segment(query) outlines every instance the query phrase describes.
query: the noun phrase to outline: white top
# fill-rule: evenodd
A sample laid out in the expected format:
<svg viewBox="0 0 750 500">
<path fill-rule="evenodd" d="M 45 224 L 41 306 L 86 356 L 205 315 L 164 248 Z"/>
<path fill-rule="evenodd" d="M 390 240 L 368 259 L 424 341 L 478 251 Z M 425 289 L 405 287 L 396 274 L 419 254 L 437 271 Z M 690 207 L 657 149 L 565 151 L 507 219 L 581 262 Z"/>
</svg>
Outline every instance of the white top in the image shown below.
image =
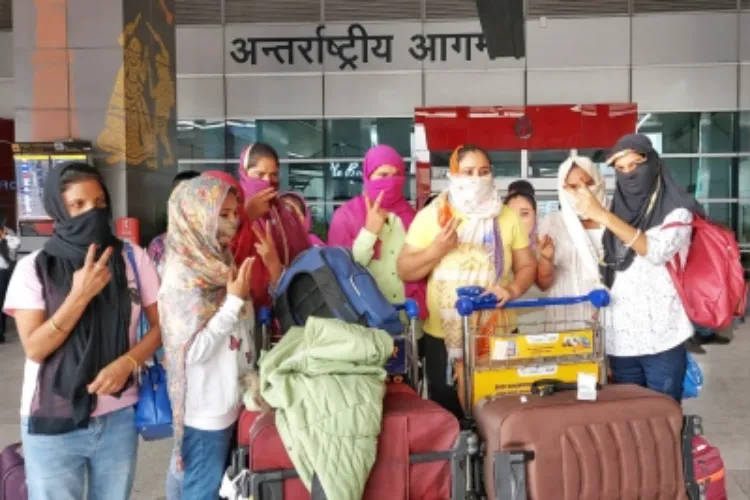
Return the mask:
<svg viewBox="0 0 750 500">
<path fill-rule="evenodd" d="M 561 212 L 553 212 L 543 219 L 539 227 L 539 234 L 544 235 L 549 235 L 554 242 L 555 248 L 553 263 L 555 269 L 553 285 L 546 292 L 547 297 L 578 296 L 587 294 L 594 289 L 603 287 L 600 282 L 599 274 L 593 271 L 597 266 L 586 265 L 566 227 Z M 589 303 L 567 306 L 545 307 L 545 319 L 548 324 L 548 329 L 559 326 L 563 329 L 578 329 L 577 325 L 582 326 L 582 322 L 593 320 L 595 310 Z M 603 229 L 590 229 L 585 231 L 587 236 L 586 243 L 591 246 L 593 255 L 599 258 L 603 255 L 602 244 Z"/>
<path fill-rule="evenodd" d="M 197 333 L 187 353 L 186 360 L 187 389 L 185 404 L 185 425 L 202 430 L 212 431 L 225 429 L 234 423 L 239 416 L 241 399 L 240 376 L 249 370 L 253 350 L 250 345 L 250 332 L 255 324 L 251 320 L 249 330 L 246 321 L 238 322 L 240 311 L 246 302 L 234 295 L 227 295 L 226 300 L 206 325 L 205 329 Z M 252 304 L 247 302 L 247 308 Z"/>
<path fill-rule="evenodd" d="M 637 356 L 661 353 L 677 346 L 693 335 L 693 325 L 688 317 L 665 264 L 679 252 L 682 262 L 686 261 L 690 246 L 692 230 L 690 226 L 664 229 L 659 225 L 645 232 L 648 239 L 648 250 L 645 256 L 636 255 L 628 270 L 617 272 L 611 291 L 612 302 L 604 318 L 606 339 L 606 350 L 609 355 L 620 356 Z M 693 218 L 691 211 L 681 208 L 673 211 L 665 218 L 663 225 L 673 222 L 691 223 Z"/>
<path fill-rule="evenodd" d="M 12 261 L 15 261 L 18 249 L 20 246 L 21 242 L 20 238 L 16 236 L 12 230 L 8 229 L 6 235 L 5 239 L 7 240 L 9 250 L 9 254 Z M 10 265 L 2 255 L 0 255 L 0 270 L 9 269 Z"/>
</svg>

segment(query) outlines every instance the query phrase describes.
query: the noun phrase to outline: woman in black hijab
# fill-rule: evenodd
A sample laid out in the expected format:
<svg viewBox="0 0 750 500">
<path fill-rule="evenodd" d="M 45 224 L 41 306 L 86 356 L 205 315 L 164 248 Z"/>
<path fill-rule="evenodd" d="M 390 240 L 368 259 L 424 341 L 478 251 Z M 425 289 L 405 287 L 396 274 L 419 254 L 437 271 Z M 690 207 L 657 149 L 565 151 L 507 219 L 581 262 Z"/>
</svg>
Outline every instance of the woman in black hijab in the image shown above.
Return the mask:
<svg viewBox="0 0 750 500">
<path fill-rule="evenodd" d="M 615 383 L 635 383 L 669 395 L 680 401 L 686 362 L 685 341 L 693 335 L 693 328 L 666 266 L 678 255 L 684 263 L 689 249 L 692 232 L 691 224 L 694 215 L 704 216 L 699 203 L 671 178 L 670 173 L 646 136 L 632 133 L 621 138 L 612 150 L 607 163 L 615 167 L 617 185 L 610 210 L 606 210 L 587 189 L 567 190 L 578 211 L 606 228 L 603 238 L 604 253 L 600 264 L 602 283 L 611 290 L 612 303 L 604 316 L 605 342 Z"/>
<path fill-rule="evenodd" d="M 129 498 L 135 467 L 137 443 L 133 406 L 138 396 L 133 375 L 143 362 L 151 357 L 161 343 L 155 299 L 158 292 L 158 277 L 144 250 L 134 246 L 127 248 L 113 233 L 111 201 L 101 176 L 91 165 L 73 163 L 50 169 L 44 187 L 44 207 L 54 222 L 53 235 L 42 250 L 20 260 L 11 281 L 3 310 L 14 316 L 27 359 L 22 394 L 22 433 L 29 494 L 33 499 L 82 498 L 87 477 L 89 498 L 120 500 Z M 152 328 L 137 342 L 141 303 Z"/>
</svg>

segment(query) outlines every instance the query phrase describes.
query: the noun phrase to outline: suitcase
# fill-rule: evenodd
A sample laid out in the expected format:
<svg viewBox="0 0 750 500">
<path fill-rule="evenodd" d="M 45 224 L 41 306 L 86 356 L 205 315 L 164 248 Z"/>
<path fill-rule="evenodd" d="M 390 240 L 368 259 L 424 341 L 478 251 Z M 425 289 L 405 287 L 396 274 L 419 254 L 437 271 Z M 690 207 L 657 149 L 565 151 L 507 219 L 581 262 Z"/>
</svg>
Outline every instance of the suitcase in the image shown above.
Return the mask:
<svg viewBox="0 0 750 500">
<path fill-rule="evenodd" d="M 575 390 L 553 391 L 548 395 L 508 396 L 489 400 L 477 406 L 474 412 L 478 432 L 485 446 L 482 459 L 485 491 L 489 500 L 521 499 L 542 500 L 622 500 L 650 498 L 678 499 L 694 498 L 694 487 L 686 488 L 686 464 L 692 465 L 692 436 L 683 437 L 683 417 L 681 407 L 671 398 L 635 385 L 611 385 L 600 388 L 595 402 L 579 401 Z"/>
<path fill-rule="evenodd" d="M 24 459 L 19 452 L 21 446 L 20 442 L 10 445 L 0 452 L 0 500 L 27 500 L 27 488 L 25 476 Z"/>
<path fill-rule="evenodd" d="M 363 500 L 460 500 L 466 497 L 465 467 L 470 448 L 477 449 L 476 437 L 472 434 L 460 431 L 458 422 L 453 415 L 433 402 L 421 398 L 406 384 L 389 384 L 384 401 L 382 430 L 379 438 L 377 459 L 366 486 Z M 243 412 L 239 426 L 239 447 L 234 460 L 249 469 L 238 487 L 244 496 L 258 500 L 321 500 L 326 498 L 318 491 L 311 495 L 296 474 L 277 431 L 273 413 L 262 414 Z"/>
<path fill-rule="evenodd" d="M 695 436 L 692 440 L 695 481 L 701 488 L 705 496 L 705 500 L 727 500 L 728 496 L 726 487 L 725 466 L 718 449 L 710 444 L 701 436 Z"/>
</svg>

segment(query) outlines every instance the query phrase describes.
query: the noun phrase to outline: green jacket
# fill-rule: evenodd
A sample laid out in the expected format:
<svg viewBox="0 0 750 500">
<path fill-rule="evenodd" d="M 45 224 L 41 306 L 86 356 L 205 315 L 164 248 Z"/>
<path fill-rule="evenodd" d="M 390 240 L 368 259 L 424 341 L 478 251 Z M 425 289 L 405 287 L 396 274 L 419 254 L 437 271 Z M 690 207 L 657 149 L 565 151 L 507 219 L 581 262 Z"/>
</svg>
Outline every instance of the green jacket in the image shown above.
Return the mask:
<svg viewBox="0 0 750 500">
<path fill-rule="evenodd" d="M 280 436 L 303 483 L 310 490 L 313 477 L 316 473 L 328 500 L 358 500 L 362 498 L 366 482 L 377 455 L 377 441 L 381 428 L 385 373 L 383 366 L 393 351 L 393 340 L 386 332 L 336 320 L 310 317 L 305 327 L 292 327 L 271 351 L 263 354 L 260 361 L 260 381 L 261 395 L 270 406 L 276 409 L 275 420 Z"/>
</svg>

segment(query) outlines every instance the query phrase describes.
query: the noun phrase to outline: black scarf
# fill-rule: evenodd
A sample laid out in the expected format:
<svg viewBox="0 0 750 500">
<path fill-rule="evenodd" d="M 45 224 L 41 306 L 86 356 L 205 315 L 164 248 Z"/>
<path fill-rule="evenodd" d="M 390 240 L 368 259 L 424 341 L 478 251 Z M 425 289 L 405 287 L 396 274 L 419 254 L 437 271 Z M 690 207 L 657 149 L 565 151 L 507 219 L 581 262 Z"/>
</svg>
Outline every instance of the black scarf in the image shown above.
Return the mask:
<svg viewBox="0 0 750 500">
<path fill-rule="evenodd" d="M 628 174 L 616 170 L 616 187 L 611 206 L 610 211 L 633 227 L 645 233 L 650 228 L 661 225 L 666 217 L 675 209 L 684 208 L 703 217 L 703 209 L 694 197 L 689 194 L 673 180 L 668 169 L 663 162 L 647 137 L 639 134 L 631 134 L 620 139 L 612 152 L 633 151 L 645 157 L 645 162 Z M 603 235 L 604 261 L 600 268 L 603 283 L 610 288 L 614 282 L 617 272 L 627 270 L 635 259 L 635 252 L 610 231 L 606 230 Z"/>
<path fill-rule="evenodd" d="M 70 166 L 99 181 L 106 194 L 107 207 L 111 207 L 109 194 L 99 173 L 92 167 L 82 164 L 71 164 L 49 170 L 44 189 L 44 209 L 55 222 L 53 235 L 36 258 L 36 270 L 42 284 L 48 318 L 55 313 L 71 290 L 73 275 L 83 264 L 89 247 L 93 242 L 99 246 L 98 255 L 108 247 L 114 248 L 109 263 L 112 278 L 108 285 L 88 304 L 82 316 L 65 341 L 58 349 L 45 359 L 40 368 L 30 416 L 30 432 L 36 434 L 59 434 L 86 427 L 97 402 L 96 396 L 88 393 L 87 387 L 104 367 L 128 351 L 131 307 L 123 249 L 123 243 L 112 233 L 112 218 L 110 209 L 93 209 L 75 217 L 70 217 L 61 194 L 61 177 Z"/>
</svg>

